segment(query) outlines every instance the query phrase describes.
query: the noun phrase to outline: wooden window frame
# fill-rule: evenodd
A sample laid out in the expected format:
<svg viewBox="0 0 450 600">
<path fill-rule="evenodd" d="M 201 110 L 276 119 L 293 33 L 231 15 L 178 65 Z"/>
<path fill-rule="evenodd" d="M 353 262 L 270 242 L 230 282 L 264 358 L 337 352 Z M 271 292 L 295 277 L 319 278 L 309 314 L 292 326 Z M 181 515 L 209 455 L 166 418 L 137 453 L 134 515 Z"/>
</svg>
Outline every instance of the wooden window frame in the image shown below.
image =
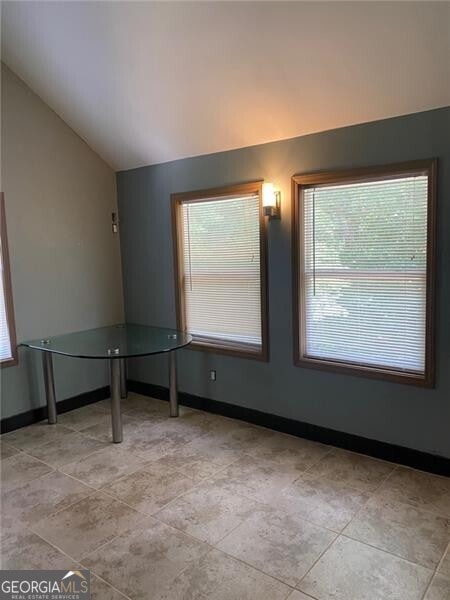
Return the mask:
<svg viewBox="0 0 450 600">
<path fill-rule="evenodd" d="M 181 229 L 180 208 L 183 203 L 189 201 L 195 201 L 200 202 L 232 196 L 257 195 L 259 199 L 260 260 L 260 293 L 261 315 L 261 350 L 257 352 L 238 348 L 232 348 L 218 344 L 199 343 L 194 341 L 187 347 L 196 350 L 268 362 L 269 358 L 268 319 L 267 265 L 267 246 L 266 221 L 263 213 L 262 200 L 262 180 L 249 182 L 221 187 L 171 194 L 173 248 L 175 283 L 175 292 L 177 328 L 182 331 L 186 330 L 184 299 L 182 280 L 182 250 Z"/>
<path fill-rule="evenodd" d="M 428 159 L 382 166 L 325 172 L 316 172 L 292 176 L 292 270 L 293 292 L 294 362 L 296 366 L 378 379 L 430 388 L 435 385 L 435 303 L 436 257 L 437 165 L 437 159 Z M 301 216 L 303 212 L 303 190 L 309 187 L 322 184 L 347 183 L 355 183 L 380 179 L 396 178 L 410 175 L 428 175 L 427 231 L 426 298 L 425 359 L 424 374 L 417 375 L 394 369 L 353 364 L 347 361 L 321 359 L 306 357 L 304 350 L 305 338 L 303 334 L 305 327 L 305 306 L 304 295 L 305 287 L 301 271 L 303 260 L 303 233 L 304 229 Z"/>
<path fill-rule="evenodd" d="M 0 191 L 0 225 L 1 247 L 1 254 L 3 266 L 3 286 L 5 298 L 5 307 L 11 347 L 11 358 L 0 360 L 0 368 L 13 366 L 18 363 L 17 344 L 14 313 L 11 278 L 9 254 L 7 234 L 5 207 L 4 193 Z"/>
</svg>

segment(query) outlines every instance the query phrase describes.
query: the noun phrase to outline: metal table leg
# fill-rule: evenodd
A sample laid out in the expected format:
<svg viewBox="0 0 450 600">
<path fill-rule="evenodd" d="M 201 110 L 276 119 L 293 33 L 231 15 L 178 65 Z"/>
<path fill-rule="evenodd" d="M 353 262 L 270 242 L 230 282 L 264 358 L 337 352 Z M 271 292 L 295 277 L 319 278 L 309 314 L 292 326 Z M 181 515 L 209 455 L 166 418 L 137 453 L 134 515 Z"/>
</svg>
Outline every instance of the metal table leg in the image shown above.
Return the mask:
<svg viewBox="0 0 450 600">
<path fill-rule="evenodd" d="M 46 397 L 48 413 L 48 424 L 57 424 L 57 415 L 56 402 L 54 378 L 53 369 L 52 352 L 42 352 L 42 356 L 44 379 Z"/>
<path fill-rule="evenodd" d="M 128 395 L 127 386 L 127 370 L 126 359 L 121 359 L 119 360 L 120 364 L 120 396 L 122 399 L 126 399 Z"/>
<path fill-rule="evenodd" d="M 179 415 L 178 397 L 177 388 L 177 377 L 176 356 L 176 352 L 172 351 L 169 354 L 169 377 L 170 399 L 170 417 L 178 417 Z"/>
<path fill-rule="evenodd" d="M 110 359 L 110 379 L 111 401 L 112 431 L 113 442 L 118 443 L 122 442 L 122 429 L 121 406 L 120 398 L 121 390 L 121 370 L 120 365 L 121 359 Z"/>
</svg>

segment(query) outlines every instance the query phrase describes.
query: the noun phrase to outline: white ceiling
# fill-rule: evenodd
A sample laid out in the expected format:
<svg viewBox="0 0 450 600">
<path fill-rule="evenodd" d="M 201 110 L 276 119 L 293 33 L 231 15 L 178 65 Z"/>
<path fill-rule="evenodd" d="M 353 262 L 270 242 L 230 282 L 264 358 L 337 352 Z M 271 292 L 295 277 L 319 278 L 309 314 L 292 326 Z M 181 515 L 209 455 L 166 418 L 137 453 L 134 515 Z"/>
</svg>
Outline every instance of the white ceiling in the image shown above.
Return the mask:
<svg viewBox="0 0 450 600">
<path fill-rule="evenodd" d="M 3 2 L 2 27 L 2 59 L 114 168 L 123 169 L 277 140 L 343 126 L 450 105 L 450 2 L 127 2 Z"/>
</svg>

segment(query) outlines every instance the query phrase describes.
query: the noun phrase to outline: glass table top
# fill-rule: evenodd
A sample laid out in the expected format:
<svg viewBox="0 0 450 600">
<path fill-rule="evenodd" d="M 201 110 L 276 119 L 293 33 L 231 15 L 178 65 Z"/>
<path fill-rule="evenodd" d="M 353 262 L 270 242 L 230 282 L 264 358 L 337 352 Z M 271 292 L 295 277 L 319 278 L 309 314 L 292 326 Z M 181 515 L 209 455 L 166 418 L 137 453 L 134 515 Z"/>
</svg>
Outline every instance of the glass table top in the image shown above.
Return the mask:
<svg viewBox="0 0 450 600">
<path fill-rule="evenodd" d="M 137 357 L 168 352 L 186 346 L 193 340 L 189 334 L 177 330 L 134 324 L 120 324 L 116 325 L 88 330 L 36 340 L 23 342 L 18 345 L 37 350 L 74 357 L 104 359 Z"/>
</svg>

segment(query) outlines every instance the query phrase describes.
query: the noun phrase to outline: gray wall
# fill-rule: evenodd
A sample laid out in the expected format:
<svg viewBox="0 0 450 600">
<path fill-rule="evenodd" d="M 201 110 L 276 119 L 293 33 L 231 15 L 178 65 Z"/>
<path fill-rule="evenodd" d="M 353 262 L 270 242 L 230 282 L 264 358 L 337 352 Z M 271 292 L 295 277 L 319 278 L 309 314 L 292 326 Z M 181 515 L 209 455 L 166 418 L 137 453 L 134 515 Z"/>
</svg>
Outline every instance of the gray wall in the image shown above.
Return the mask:
<svg viewBox="0 0 450 600">
<path fill-rule="evenodd" d="M 268 223 L 269 251 L 270 363 L 266 363 L 186 350 L 180 352 L 180 389 L 187 392 L 335 429 L 450 457 L 450 337 L 449 324 L 450 284 L 449 270 L 450 238 L 450 108 L 446 108 L 322 133 L 269 144 L 183 160 L 119 173 L 118 184 L 126 315 L 129 321 L 165 326 L 176 326 L 170 208 L 170 193 L 222 185 L 262 178 L 275 183 L 282 191 L 282 221 Z M 295 173 L 389 163 L 429 157 L 439 157 L 439 220 L 437 347 L 437 386 L 432 390 L 345 375 L 322 372 L 294 367 L 292 356 L 290 202 L 290 177 Z M 167 386 L 165 357 L 136 360 L 129 374 L 133 379 Z M 208 381 L 208 369 L 217 369 L 217 382 Z"/>
<path fill-rule="evenodd" d="M 17 337 L 19 341 L 111 324 L 123 320 L 123 302 L 119 236 L 111 234 L 111 212 L 117 209 L 115 172 L 38 97 L 6 67 L 2 65 L 2 130 L 1 141 L 2 189 L 5 193 L 6 221 L 8 232 Z M 20 349 L 19 365 L 0 370 L 1 418 L 30 410 L 44 403 L 40 358 L 30 351 Z M 108 380 L 106 366 L 101 362 L 55 357 L 55 379 L 58 400 L 106 385 Z"/>
</svg>

